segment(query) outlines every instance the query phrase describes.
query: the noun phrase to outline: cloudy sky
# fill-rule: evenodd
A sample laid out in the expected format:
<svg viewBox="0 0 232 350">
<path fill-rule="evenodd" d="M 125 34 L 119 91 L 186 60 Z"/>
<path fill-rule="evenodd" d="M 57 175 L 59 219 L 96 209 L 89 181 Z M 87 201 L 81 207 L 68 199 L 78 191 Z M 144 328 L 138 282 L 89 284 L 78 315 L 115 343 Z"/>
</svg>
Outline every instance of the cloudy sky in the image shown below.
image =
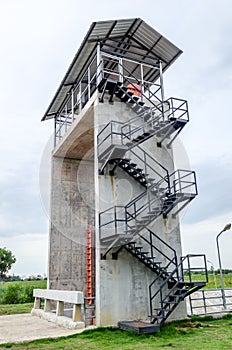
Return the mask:
<svg viewBox="0 0 232 350">
<path fill-rule="evenodd" d="M 181 141 L 177 142 L 179 159 L 178 167 L 190 162 L 192 167 L 197 173 L 199 195 L 188 207 L 181 216 L 182 228 L 182 238 L 184 253 L 206 253 L 209 260 L 218 268 L 215 239 L 217 234 L 227 223 L 232 222 L 232 156 L 231 122 L 232 80 L 232 4 L 230 0 L 143 0 L 100 0 L 96 1 L 62 0 L 0 0 L 0 85 L 1 129 L 0 147 L 1 155 L 0 188 L 1 193 L 0 210 L 0 247 L 11 249 L 17 257 L 17 262 L 12 270 L 13 273 L 22 275 L 47 273 L 48 214 L 42 203 L 39 181 L 42 156 L 47 143 L 52 136 L 53 122 L 40 122 L 43 115 L 90 25 L 94 21 L 109 19 L 140 17 L 184 51 L 182 55 L 164 75 L 166 97 L 179 97 L 189 100 L 190 122 L 181 134 Z M 222 262 L 224 267 L 232 268 L 231 248 L 232 244 L 232 231 L 227 231 L 221 236 L 220 245 L 223 255 Z M 42 161 L 42 172 L 48 166 L 46 162 Z"/>
</svg>

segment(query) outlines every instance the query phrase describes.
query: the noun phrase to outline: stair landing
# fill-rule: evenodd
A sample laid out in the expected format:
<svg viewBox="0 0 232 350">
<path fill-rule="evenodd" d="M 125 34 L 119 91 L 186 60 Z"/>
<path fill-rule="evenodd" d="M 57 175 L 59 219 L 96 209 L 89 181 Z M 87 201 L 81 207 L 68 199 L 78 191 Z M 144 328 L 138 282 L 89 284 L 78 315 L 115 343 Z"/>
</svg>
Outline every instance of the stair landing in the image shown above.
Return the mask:
<svg viewBox="0 0 232 350">
<path fill-rule="evenodd" d="M 141 321 L 137 321 L 136 320 L 132 321 L 122 321 L 118 322 L 118 327 L 123 330 L 130 331 L 132 330 L 137 332 L 139 334 L 144 334 L 155 333 L 159 331 L 160 331 L 160 327 L 157 325 L 152 324 Z"/>
</svg>

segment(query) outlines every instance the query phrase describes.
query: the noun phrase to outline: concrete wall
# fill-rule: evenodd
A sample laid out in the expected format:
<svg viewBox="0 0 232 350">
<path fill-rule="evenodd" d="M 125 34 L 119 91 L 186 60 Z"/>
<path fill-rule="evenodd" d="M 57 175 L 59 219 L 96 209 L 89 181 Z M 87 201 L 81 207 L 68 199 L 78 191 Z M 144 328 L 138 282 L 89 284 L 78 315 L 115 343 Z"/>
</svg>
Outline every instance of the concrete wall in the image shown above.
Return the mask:
<svg viewBox="0 0 232 350">
<path fill-rule="evenodd" d="M 111 253 L 107 255 L 107 260 L 101 260 L 101 254 L 104 250 L 100 243 L 98 213 L 114 205 L 124 205 L 136 196 L 144 191 L 143 187 L 121 169 L 117 169 L 114 176 L 104 175 L 98 175 L 97 136 L 102 127 L 111 120 L 125 121 L 135 116 L 134 112 L 125 104 L 117 101 L 113 104 L 109 104 L 106 97 L 104 104 L 98 102 L 97 92 L 91 99 L 61 142 L 54 150 L 52 165 L 50 245 L 49 261 L 49 288 L 86 291 L 86 229 L 90 227 L 95 234 L 94 241 L 95 255 L 96 281 L 94 295 L 96 292 L 96 325 L 115 325 L 119 320 L 138 319 L 148 319 L 148 286 L 157 276 L 135 258 L 123 249 L 118 256 L 118 260 L 112 260 Z M 148 226 L 166 242 L 176 249 L 178 256 L 181 256 L 181 246 L 178 216 L 175 220 L 170 214 L 166 220 L 160 217 Z M 157 148 L 156 140 L 153 138 L 140 145 L 149 153 L 171 171 L 173 170 L 172 152 L 166 150 L 165 145 L 161 148 Z M 178 307 L 173 317 L 177 318 L 186 316 L 184 304 Z"/>
<path fill-rule="evenodd" d="M 118 320 L 148 319 L 149 310 L 148 307 L 148 285 L 155 279 L 156 275 L 149 270 L 146 266 L 123 249 L 118 256 L 118 260 L 112 260 L 111 251 L 107 256 L 106 260 L 100 260 L 100 253 L 105 251 L 104 247 L 101 247 L 99 241 L 99 249 L 96 255 L 96 282 L 97 308 L 97 325 L 117 324 Z M 96 202 L 96 212 L 100 212 L 115 205 L 125 205 L 136 196 L 144 191 L 143 187 L 121 169 L 117 168 L 114 176 L 109 176 L 106 169 L 105 175 L 97 175 L 97 154 L 95 157 L 95 190 L 99 194 L 99 198 Z M 102 127 L 111 120 L 124 122 L 136 115 L 125 103 L 115 101 L 114 104 L 109 104 L 106 97 L 105 102 L 101 104 L 95 101 L 94 111 L 95 129 L 96 135 Z M 181 248 L 179 224 L 178 216 L 175 220 L 170 214 L 167 219 L 159 218 L 148 226 L 166 242 L 176 249 L 178 256 L 182 255 Z M 165 142 L 162 148 L 157 148 L 156 139 L 152 138 L 140 145 L 145 150 L 172 172 L 174 168 L 172 156 L 172 151 L 165 149 Z M 186 316 L 185 304 L 181 304 L 176 310 L 172 318 L 182 318 Z M 105 229 L 104 235 L 110 234 L 111 230 Z M 96 225 L 96 237 L 99 235 L 98 230 L 98 225 Z M 157 285 L 157 289 L 162 281 Z"/>
<path fill-rule="evenodd" d="M 53 157 L 52 176 L 51 209 L 50 249 L 49 260 L 49 288 L 54 289 L 80 290 L 85 291 L 86 285 L 86 228 L 94 226 L 94 213 L 93 162 L 80 160 Z"/>
</svg>

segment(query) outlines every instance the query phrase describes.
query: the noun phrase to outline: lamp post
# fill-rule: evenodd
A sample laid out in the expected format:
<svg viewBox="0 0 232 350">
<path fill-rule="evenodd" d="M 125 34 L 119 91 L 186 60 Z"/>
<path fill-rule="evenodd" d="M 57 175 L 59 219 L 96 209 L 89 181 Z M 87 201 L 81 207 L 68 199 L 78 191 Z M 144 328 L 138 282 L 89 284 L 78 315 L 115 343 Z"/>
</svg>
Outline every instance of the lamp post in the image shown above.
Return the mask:
<svg viewBox="0 0 232 350">
<path fill-rule="evenodd" d="M 227 224 L 221 232 L 217 235 L 216 239 L 218 255 L 219 265 L 220 274 L 221 286 L 222 295 L 223 301 L 223 306 L 225 310 L 226 308 L 226 301 L 224 287 L 224 282 L 222 273 L 222 269 L 221 262 L 219 246 L 218 239 L 221 234 L 225 231 L 230 230 L 231 226 L 230 222 L 229 224 Z"/>
</svg>

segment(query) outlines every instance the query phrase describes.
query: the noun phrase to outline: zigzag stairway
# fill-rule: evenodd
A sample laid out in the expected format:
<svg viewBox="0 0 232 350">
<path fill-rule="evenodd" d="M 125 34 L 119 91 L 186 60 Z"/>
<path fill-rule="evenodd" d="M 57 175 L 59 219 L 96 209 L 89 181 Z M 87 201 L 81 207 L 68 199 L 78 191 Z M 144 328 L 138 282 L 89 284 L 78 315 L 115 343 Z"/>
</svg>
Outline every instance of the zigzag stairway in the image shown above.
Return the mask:
<svg viewBox="0 0 232 350">
<path fill-rule="evenodd" d="M 150 94 L 153 98 L 148 98 L 147 92 L 141 92 L 144 101 L 129 92 L 121 83 L 104 78 L 99 85 L 100 97 L 100 102 L 104 103 L 104 96 L 108 92 L 110 104 L 116 99 L 126 104 L 135 111 L 135 117 L 124 123 L 111 121 L 99 132 L 98 139 L 99 175 L 103 175 L 107 171 L 113 176 L 119 167 L 141 185 L 142 192 L 124 206 L 114 206 L 100 213 L 99 220 L 101 245 L 105 247 L 101 257 L 105 259 L 111 250 L 115 259 L 121 250 L 125 249 L 155 274 L 155 278 L 148 287 L 149 291 L 150 324 L 138 322 L 120 322 L 119 327 L 123 329 L 135 329 L 139 332 L 157 332 L 163 324 L 184 298 L 206 284 L 207 280 L 207 273 L 205 256 L 186 255 L 178 261 L 176 251 L 149 229 L 148 225 L 162 215 L 165 219 L 170 212 L 175 216 L 197 195 L 196 179 L 194 171 L 178 170 L 171 173 L 161 164 L 145 151 L 142 144 L 151 137 L 156 137 L 158 147 L 162 146 L 165 139 L 169 143 L 165 146 L 169 147 L 188 120 L 187 102 L 180 99 L 178 108 L 173 108 L 175 99 L 170 99 L 163 102 L 156 98 L 154 102 L 154 94 Z M 192 280 L 192 273 L 196 269 L 191 267 L 191 259 L 200 258 L 202 263 L 200 268 L 205 275 L 205 280 L 198 282 Z M 157 283 L 161 283 L 157 291 Z M 137 242 L 139 236 L 140 246 Z"/>
</svg>

